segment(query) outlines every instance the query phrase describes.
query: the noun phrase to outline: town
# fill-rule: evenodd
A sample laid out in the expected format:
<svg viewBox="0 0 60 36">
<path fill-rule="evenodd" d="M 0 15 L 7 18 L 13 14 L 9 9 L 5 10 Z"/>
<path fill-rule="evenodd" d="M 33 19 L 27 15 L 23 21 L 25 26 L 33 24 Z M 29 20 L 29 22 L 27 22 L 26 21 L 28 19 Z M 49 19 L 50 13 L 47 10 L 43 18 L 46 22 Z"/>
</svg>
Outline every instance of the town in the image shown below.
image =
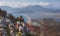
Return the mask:
<svg viewBox="0 0 60 36">
<path fill-rule="evenodd" d="M 59 36 L 60 35 L 60 31 L 58 30 L 60 30 L 59 25 L 60 27 L 60 21 L 55 20 L 57 19 L 52 18 L 48 18 L 36 19 L 28 19 L 31 21 L 29 23 L 25 22 L 25 18 L 24 20 L 23 16 L 21 16 L 17 17 L 17 18 L 10 13 L 7 13 L 7 11 L 0 9 L 0 36 Z"/>
<path fill-rule="evenodd" d="M 8 14 L 7 11 L 0 9 L 0 36 L 34 36 L 34 35 L 36 36 L 39 36 L 40 35 L 40 26 L 35 26 L 28 23 L 27 23 L 24 21 L 23 16 L 20 16 L 16 18 L 12 14 Z M 35 34 L 39 34 L 39 35 L 35 35 Z M 37 29 L 37 28 L 39 28 Z M 34 35 L 33 34 L 34 34 Z"/>
</svg>

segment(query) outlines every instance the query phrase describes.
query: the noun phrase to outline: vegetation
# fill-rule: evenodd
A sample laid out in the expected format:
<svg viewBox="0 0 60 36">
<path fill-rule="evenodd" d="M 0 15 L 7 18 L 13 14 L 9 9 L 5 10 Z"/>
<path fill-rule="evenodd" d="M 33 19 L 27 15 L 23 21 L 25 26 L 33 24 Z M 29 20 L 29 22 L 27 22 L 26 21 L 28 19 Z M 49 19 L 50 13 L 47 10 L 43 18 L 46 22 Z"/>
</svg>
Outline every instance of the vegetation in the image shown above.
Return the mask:
<svg viewBox="0 0 60 36">
<path fill-rule="evenodd" d="M 58 22 L 51 18 L 46 18 L 48 19 L 42 19 L 40 22 L 42 27 L 41 28 L 41 36 L 60 36 L 60 30 L 59 32 L 60 28 L 60 22 Z"/>
<path fill-rule="evenodd" d="M 0 16 L 4 17 L 8 14 L 7 13 L 5 10 L 1 10 L 0 8 Z"/>
</svg>

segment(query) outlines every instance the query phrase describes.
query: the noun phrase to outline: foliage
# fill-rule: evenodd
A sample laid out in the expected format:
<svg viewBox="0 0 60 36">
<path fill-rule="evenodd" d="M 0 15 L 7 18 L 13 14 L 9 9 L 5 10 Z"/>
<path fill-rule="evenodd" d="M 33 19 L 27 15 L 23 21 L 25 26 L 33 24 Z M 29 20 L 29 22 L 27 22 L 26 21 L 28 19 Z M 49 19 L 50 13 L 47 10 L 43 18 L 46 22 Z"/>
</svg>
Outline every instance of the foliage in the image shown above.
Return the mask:
<svg viewBox="0 0 60 36">
<path fill-rule="evenodd" d="M 0 16 L 4 17 L 8 14 L 7 13 L 5 10 L 1 10 L 0 8 Z"/>
</svg>

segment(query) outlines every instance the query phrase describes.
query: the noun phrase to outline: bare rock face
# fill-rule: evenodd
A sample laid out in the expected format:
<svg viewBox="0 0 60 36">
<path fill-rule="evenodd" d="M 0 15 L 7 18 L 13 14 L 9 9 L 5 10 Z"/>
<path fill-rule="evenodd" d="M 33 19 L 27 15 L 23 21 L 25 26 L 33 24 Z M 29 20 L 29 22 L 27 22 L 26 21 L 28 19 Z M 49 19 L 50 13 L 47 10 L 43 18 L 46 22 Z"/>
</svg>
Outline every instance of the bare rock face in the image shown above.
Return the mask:
<svg viewBox="0 0 60 36">
<path fill-rule="evenodd" d="M 53 20 L 49 19 L 43 19 L 42 21 L 41 19 L 41 23 L 40 21 L 42 28 L 41 26 L 41 31 L 40 36 L 60 36 L 60 23 L 55 21 L 56 20 L 51 19 Z"/>
</svg>

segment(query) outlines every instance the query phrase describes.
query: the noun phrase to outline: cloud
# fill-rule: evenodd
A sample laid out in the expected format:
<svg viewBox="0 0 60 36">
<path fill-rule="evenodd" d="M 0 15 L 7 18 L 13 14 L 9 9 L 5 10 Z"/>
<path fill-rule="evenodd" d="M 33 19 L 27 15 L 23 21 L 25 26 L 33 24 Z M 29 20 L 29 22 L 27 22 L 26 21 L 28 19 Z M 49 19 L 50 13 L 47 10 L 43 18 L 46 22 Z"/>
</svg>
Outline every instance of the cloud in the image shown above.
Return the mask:
<svg viewBox="0 0 60 36">
<path fill-rule="evenodd" d="M 42 2 L 41 2 L 37 5 L 46 6 L 50 5 L 50 3 Z"/>
<path fill-rule="evenodd" d="M 50 4 L 45 2 L 41 2 L 37 3 L 38 2 L 33 3 L 29 3 L 19 2 L 10 2 L 0 1 L 0 6 L 5 6 L 16 7 L 24 7 L 36 5 L 45 6 L 51 5 Z"/>
</svg>

